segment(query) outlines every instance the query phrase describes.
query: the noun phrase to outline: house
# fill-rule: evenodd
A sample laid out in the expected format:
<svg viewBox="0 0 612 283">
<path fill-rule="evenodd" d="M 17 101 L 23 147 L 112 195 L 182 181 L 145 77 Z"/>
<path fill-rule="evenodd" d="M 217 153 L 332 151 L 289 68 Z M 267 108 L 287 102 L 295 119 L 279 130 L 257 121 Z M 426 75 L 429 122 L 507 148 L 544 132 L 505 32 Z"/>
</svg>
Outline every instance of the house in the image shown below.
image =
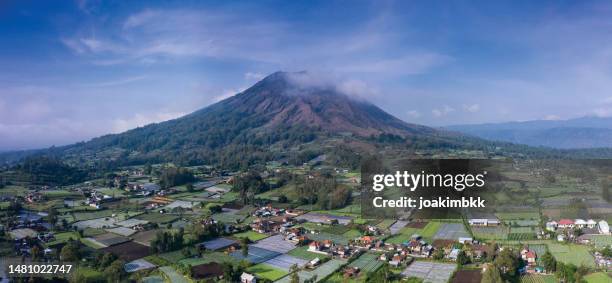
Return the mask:
<svg viewBox="0 0 612 283">
<path fill-rule="evenodd" d="M 602 220 L 598 222 L 598 229 L 600 234 L 609 235 L 610 233 L 610 228 L 607 222 L 608 221 Z"/>
<path fill-rule="evenodd" d="M 453 260 L 457 260 L 459 252 L 460 252 L 460 250 L 456 248 L 452 249 L 448 256 L 449 259 Z"/>
<path fill-rule="evenodd" d="M 313 268 L 320 264 L 321 260 L 317 257 L 315 258 L 309 262 L 309 266 Z"/>
<path fill-rule="evenodd" d="M 473 242 L 473 238 L 469 237 L 459 237 L 458 240 L 459 243 L 464 244 L 471 243 Z"/>
<path fill-rule="evenodd" d="M 556 231 L 556 230 L 558 226 L 558 222 L 554 221 L 551 221 L 546 223 L 546 230 L 553 232 Z"/>
<path fill-rule="evenodd" d="M 581 219 L 576 219 L 574 222 L 574 226 L 578 228 L 582 228 L 586 227 L 587 223 L 585 220 Z"/>
<path fill-rule="evenodd" d="M 528 264 L 528 265 L 532 266 L 536 264 L 537 255 L 535 251 L 534 251 L 526 248 L 521 251 L 521 258 L 527 262 Z"/>
<path fill-rule="evenodd" d="M 325 247 L 321 242 L 315 241 L 314 241 L 309 244 L 308 251 L 313 252 L 325 254 L 328 254 L 324 251 L 323 251 Z"/>
<path fill-rule="evenodd" d="M 469 225 L 474 226 L 496 226 L 501 224 L 501 223 L 498 218 L 494 215 L 489 213 L 470 212 L 470 214 L 468 218 L 468 221 Z"/>
<path fill-rule="evenodd" d="M 244 272 L 241 275 L 241 283 L 256 283 L 256 277 L 254 275 Z"/>
<path fill-rule="evenodd" d="M 558 223 L 558 227 L 561 228 L 573 228 L 574 226 L 574 221 L 570 219 L 561 219 Z"/>
<path fill-rule="evenodd" d="M 565 241 L 565 236 L 563 234 L 559 234 L 558 236 L 557 234 L 557 240 L 558 242 L 562 242 Z"/>
<path fill-rule="evenodd" d="M 597 222 L 592 219 L 588 219 L 590 220 L 587 220 L 586 225 L 588 228 L 595 228 L 597 226 Z"/>
</svg>

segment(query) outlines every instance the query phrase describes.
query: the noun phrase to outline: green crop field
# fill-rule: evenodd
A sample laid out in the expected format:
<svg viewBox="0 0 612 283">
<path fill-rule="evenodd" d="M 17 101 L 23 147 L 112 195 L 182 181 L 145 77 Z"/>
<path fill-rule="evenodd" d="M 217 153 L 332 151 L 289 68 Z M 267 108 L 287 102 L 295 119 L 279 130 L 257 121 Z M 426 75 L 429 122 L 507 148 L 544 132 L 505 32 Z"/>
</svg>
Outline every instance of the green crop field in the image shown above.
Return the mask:
<svg viewBox="0 0 612 283">
<path fill-rule="evenodd" d="M 396 222 L 395 220 L 391 219 L 386 219 L 375 225 L 380 229 L 387 229 Z"/>
<path fill-rule="evenodd" d="M 420 234 L 423 238 L 431 242 L 433 238 L 433 237 L 437 232 L 443 223 L 430 221 L 422 230 Z"/>
<path fill-rule="evenodd" d="M 237 261 L 235 258 L 227 254 L 220 252 L 208 252 L 201 255 L 201 257 L 197 257 L 185 258 L 178 261 L 180 264 L 184 264 L 192 266 L 214 262 L 221 263 L 225 262 L 236 263 Z"/>
<path fill-rule="evenodd" d="M 256 231 L 247 231 L 245 232 L 239 233 L 232 235 L 233 237 L 238 238 L 242 238 L 247 237 L 250 241 L 254 242 L 268 237 L 268 235 L 255 232 Z"/>
<path fill-rule="evenodd" d="M 417 228 L 415 228 L 405 227 L 400 230 L 400 233 L 392 237 L 387 239 L 385 242 L 391 243 L 394 244 L 400 244 L 410 239 L 413 234 L 417 234 L 421 235 L 422 230 Z"/>
<path fill-rule="evenodd" d="M 598 273 L 593 273 L 586 276 L 583 278 L 585 279 L 587 283 L 607 283 L 612 282 L 612 274 L 607 274 L 603 272 L 596 272 Z"/>
<path fill-rule="evenodd" d="M 382 262 L 377 259 L 378 255 L 371 253 L 365 253 L 348 265 L 350 266 L 359 268 L 361 271 L 366 273 L 375 271 L 383 265 L 383 262 Z"/>
<path fill-rule="evenodd" d="M 502 220 L 506 221 L 507 220 L 539 220 L 540 216 L 538 212 L 500 212 L 495 214 L 497 215 L 496 216 Z"/>
<path fill-rule="evenodd" d="M 472 226 L 474 227 L 470 227 L 474 236 L 478 239 L 489 240 L 506 240 L 508 235 L 509 229 L 504 226 L 500 226 L 484 227 Z"/>
<path fill-rule="evenodd" d="M 47 246 L 53 246 L 58 244 L 62 244 L 68 242 L 69 239 L 77 240 L 79 237 L 78 233 L 74 232 L 66 232 L 62 233 L 59 233 L 54 235 L 55 239 L 52 241 L 46 243 Z"/>
<path fill-rule="evenodd" d="M 178 219 L 178 216 L 169 214 L 151 213 L 147 213 L 149 214 L 142 214 L 136 217 L 136 219 L 145 220 L 153 223 L 164 224 L 172 222 Z"/>
<path fill-rule="evenodd" d="M 287 272 L 283 270 L 274 267 L 270 265 L 263 263 L 261 263 L 256 265 L 252 266 L 247 269 L 248 272 L 254 273 L 259 277 L 260 277 L 273 281 L 277 280 L 281 278 L 286 275 L 287 275 Z"/>
<path fill-rule="evenodd" d="M 588 247 L 580 245 L 574 245 L 572 244 L 566 245 L 554 243 L 548 243 L 549 250 L 557 260 L 566 263 L 571 263 L 577 266 L 584 265 L 590 267 L 595 267 L 594 257 L 590 253 Z"/>
<path fill-rule="evenodd" d="M 601 248 L 612 245 L 612 237 L 608 235 L 589 235 L 588 238 L 589 238 L 591 243 L 595 246 Z"/>
<path fill-rule="evenodd" d="M 349 231 L 350 229 L 350 228 L 344 225 L 331 225 L 322 230 L 322 232 L 323 232 L 340 235 L 345 233 Z"/>
<path fill-rule="evenodd" d="M 303 247 L 298 247 L 288 252 L 287 254 L 293 256 L 310 261 L 316 258 L 324 259 L 330 257 L 324 254 L 323 254 L 311 252 L 308 251 L 308 246 L 301 246 Z"/>
<path fill-rule="evenodd" d="M 349 230 L 343 234 L 342 233 L 343 237 L 344 237 L 350 240 L 350 239 L 354 239 L 361 236 L 361 232 L 360 231 L 355 229 L 350 229 L 352 230 Z"/>
</svg>

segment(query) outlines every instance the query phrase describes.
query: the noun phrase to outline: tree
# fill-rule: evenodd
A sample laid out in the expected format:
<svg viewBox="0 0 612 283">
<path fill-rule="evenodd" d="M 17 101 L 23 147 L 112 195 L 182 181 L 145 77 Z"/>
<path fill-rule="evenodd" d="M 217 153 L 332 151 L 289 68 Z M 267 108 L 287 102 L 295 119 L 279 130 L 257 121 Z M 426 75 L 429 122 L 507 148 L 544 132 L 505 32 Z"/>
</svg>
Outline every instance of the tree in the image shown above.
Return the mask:
<svg viewBox="0 0 612 283">
<path fill-rule="evenodd" d="M 460 266 L 462 266 L 469 263 L 470 259 L 469 258 L 465 252 L 465 251 L 462 250 L 458 253 L 457 258 L 457 264 Z"/>
<path fill-rule="evenodd" d="M 439 249 L 435 250 L 435 251 L 433 255 L 433 259 L 438 260 L 440 260 L 444 258 L 444 251 L 442 249 Z"/>
<path fill-rule="evenodd" d="M 605 248 L 601 250 L 602 255 L 606 257 L 612 257 L 612 247 L 608 246 L 605 247 Z"/>
<path fill-rule="evenodd" d="M 79 252 L 79 248 L 78 244 L 74 241 L 70 241 L 61 249 L 60 254 L 60 260 L 66 262 L 71 262 L 78 261 L 80 257 Z"/>
<path fill-rule="evenodd" d="M 494 263 L 500 270 L 503 276 L 509 278 L 513 278 L 518 274 L 519 263 L 518 256 L 514 254 L 512 250 L 507 248 L 499 253 L 494 262 Z"/>
<path fill-rule="evenodd" d="M 117 257 L 111 253 L 107 253 L 104 253 L 98 262 L 98 270 L 102 271 L 106 269 L 108 267 L 116 260 L 117 260 Z"/>
<path fill-rule="evenodd" d="M 495 265 L 491 264 L 489 264 L 489 265 L 482 277 L 481 282 L 482 283 L 502 283 L 504 282 L 501 276 L 501 274 L 499 270 Z"/>
<path fill-rule="evenodd" d="M 48 212 L 47 219 L 47 221 L 52 225 L 50 226 L 55 227 L 56 224 L 58 220 L 58 215 L 57 210 L 53 207 L 51 207 Z"/>
<path fill-rule="evenodd" d="M 187 183 L 186 186 L 187 192 L 192 192 L 194 191 L 194 187 L 192 183 Z"/>
<path fill-rule="evenodd" d="M 41 253 L 40 248 L 36 245 L 34 245 L 31 249 L 31 251 L 32 261 L 35 262 L 39 260 Z"/>
<path fill-rule="evenodd" d="M 289 271 L 291 275 L 290 280 L 291 283 L 300 283 L 299 279 L 298 270 L 297 264 L 293 264 L 290 268 L 290 271 Z"/>
<path fill-rule="evenodd" d="M 109 283 L 114 282 L 119 282 L 125 277 L 126 273 L 126 272 L 124 268 L 125 262 L 122 260 L 118 259 L 118 260 L 113 261 L 110 266 L 105 269 L 104 271 L 107 277 L 107 280 Z"/>
<path fill-rule="evenodd" d="M 610 194 L 610 190 L 612 186 L 612 180 L 608 179 L 603 181 L 601 186 L 602 192 L 602 197 L 605 201 L 610 202 L 612 202 L 612 195 Z"/>
<path fill-rule="evenodd" d="M 493 261 L 497 253 L 498 246 L 497 243 L 494 242 L 488 245 L 487 246 L 485 250 L 486 258 L 487 261 Z"/>
<path fill-rule="evenodd" d="M 542 257 L 542 262 L 546 271 L 547 272 L 551 273 L 556 271 L 556 267 L 557 263 L 556 260 L 552 254 L 548 251 L 546 251 Z"/>
<path fill-rule="evenodd" d="M 249 247 L 248 248 L 249 240 L 247 237 L 243 237 L 242 239 L 241 237 L 241 248 L 243 257 L 245 257 L 245 259 L 248 255 L 248 251 Z"/>
</svg>

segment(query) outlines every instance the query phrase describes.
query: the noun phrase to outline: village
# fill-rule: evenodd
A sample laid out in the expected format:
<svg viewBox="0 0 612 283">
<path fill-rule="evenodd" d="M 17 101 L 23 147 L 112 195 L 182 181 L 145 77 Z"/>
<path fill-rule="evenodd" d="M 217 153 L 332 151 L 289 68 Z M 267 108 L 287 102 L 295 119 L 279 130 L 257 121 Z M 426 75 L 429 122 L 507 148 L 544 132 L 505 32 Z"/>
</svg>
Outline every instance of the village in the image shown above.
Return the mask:
<svg viewBox="0 0 612 283">
<path fill-rule="evenodd" d="M 561 263 L 568 268 L 586 268 L 585 276 L 600 276 L 612 268 L 612 237 L 607 219 L 553 219 L 531 211 L 498 213 L 487 215 L 470 215 L 463 219 L 362 219 L 357 200 L 343 207 L 335 209 L 319 209 L 311 204 L 293 205 L 288 200 L 294 197 L 286 185 L 260 193 L 257 198 L 245 204 L 235 186 L 240 173 L 215 173 L 205 168 L 190 168 L 194 173 L 194 181 L 174 186 L 164 185 L 152 171 L 163 169 L 136 167 L 115 174 L 106 180 L 95 180 L 67 187 L 44 186 L 24 188 L 14 185 L 6 187 L 11 193 L 2 195 L 3 227 L 5 243 L 1 251 L 4 257 L 20 258 L 27 261 L 55 260 L 68 256 L 83 262 L 75 275 L 78 280 L 91 280 L 119 264 L 118 276 L 144 282 L 236 281 L 245 282 L 292 282 L 296 277 L 301 282 L 366 282 L 384 270 L 394 275 L 395 280 L 421 280 L 416 282 L 480 282 L 487 270 L 501 264 L 511 264 L 503 268 L 515 269 L 521 280 L 554 279 Z M 286 171 L 305 173 L 304 167 L 277 166 L 262 175 L 269 182 L 278 181 Z M 343 186 L 356 188 L 359 176 L 344 169 L 332 169 Z M 499 263 L 507 256 L 511 263 Z M 107 262 L 100 265 L 103 256 Z"/>
</svg>

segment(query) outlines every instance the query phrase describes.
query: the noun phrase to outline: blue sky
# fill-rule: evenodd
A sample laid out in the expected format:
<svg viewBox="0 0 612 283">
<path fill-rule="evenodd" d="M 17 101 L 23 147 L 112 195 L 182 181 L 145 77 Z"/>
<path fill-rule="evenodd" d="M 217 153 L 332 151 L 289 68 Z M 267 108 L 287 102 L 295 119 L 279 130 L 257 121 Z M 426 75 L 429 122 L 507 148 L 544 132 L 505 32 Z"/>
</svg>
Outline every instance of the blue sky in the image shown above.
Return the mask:
<svg viewBox="0 0 612 283">
<path fill-rule="evenodd" d="M 396 1 L 302 1 L 183 1 L 82 1 L 3 1 L 0 6 L 0 150 L 36 148 L 75 142 L 181 116 L 239 92 L 269 73 L 279 70 L 291 71 L 308 70 L 320 77 L 332 78 L 344 92 L 367 99 L 405 121 L 434 126 L 453 124 L 542 119 L 565 119 L 589 115 L 612 116 L 612 5 L 606 2 L 574 1 Z"/>
</svg>

